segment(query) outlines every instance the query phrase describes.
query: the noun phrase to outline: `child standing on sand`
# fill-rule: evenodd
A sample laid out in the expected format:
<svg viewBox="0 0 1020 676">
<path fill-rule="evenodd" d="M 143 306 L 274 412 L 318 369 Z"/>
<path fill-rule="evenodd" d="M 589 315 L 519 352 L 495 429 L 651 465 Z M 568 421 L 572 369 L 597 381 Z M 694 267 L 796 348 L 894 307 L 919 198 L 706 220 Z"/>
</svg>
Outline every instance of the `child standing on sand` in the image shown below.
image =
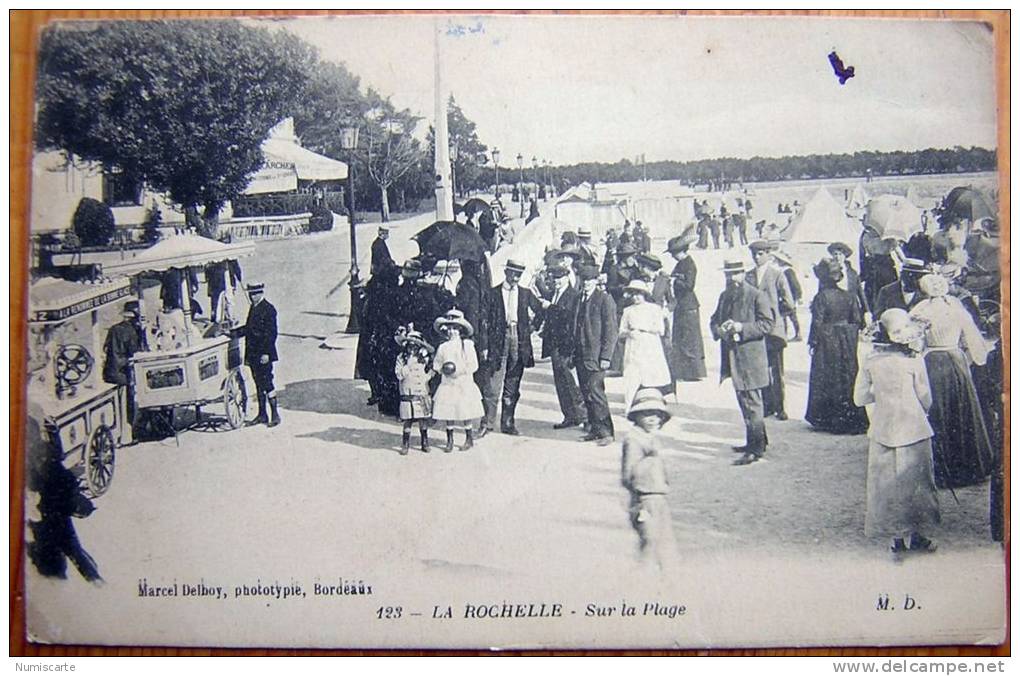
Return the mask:
<svg viewBox="0 0 1020 676">
<path fill-rule="evenodd" d="M 669 506 L 666 499 L 669 489 L 663 462 L 659 452 L 658 431 L 671 417 L 666 408 L 662 393 L 657 389 L 645 388 L 638 391 L 627 416 L 635 425 L 624 440 L 621 467 L 621 481 L 631 495 L 630 510 L 631 523 L 639 535 L 641 556 L 645 563 L 657 566 L 664 572 L 672 572 L 678 559 Z"/>
</svg>

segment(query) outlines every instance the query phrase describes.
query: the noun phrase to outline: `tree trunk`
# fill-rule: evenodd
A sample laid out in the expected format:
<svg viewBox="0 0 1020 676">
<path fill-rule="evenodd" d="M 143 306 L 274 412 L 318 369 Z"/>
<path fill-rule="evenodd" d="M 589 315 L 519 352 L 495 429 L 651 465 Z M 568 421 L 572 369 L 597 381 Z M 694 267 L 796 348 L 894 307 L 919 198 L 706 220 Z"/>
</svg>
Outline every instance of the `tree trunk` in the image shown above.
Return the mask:
<svg viewBox="0 0 1020 676">
<path fill-rule="evenodd" d="M 204 208 L 202 217 L 203 229 L 200 233 L 204 236 L 211 239 L 218 239 L 219 235 L 219 222 L 220 206 L 213 204 L 206 204 Z"/>
<path fill-rule="evenodd" d="M 388 222 L 390 218 L 390 209 L 388 197 L 388 191 L 386 187 L 381 187 L 381 218 L 383 222 Z"/>
</svg>

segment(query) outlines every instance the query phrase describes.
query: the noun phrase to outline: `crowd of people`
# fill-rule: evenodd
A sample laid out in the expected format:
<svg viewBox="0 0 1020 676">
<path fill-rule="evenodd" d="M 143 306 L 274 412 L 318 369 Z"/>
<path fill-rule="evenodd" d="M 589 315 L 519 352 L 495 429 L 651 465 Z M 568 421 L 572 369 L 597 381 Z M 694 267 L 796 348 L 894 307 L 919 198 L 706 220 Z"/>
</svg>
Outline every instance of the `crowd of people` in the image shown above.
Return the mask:
<svg viewBox="0 0 1020 676">
<path fill-rule="evenodd" d="M 937 488 L 955 489 L 992 479 L 992 536 L 1001 539 L 1001 353 L 996 343 L 998 288 L 993 224 L 950 221 L 938 232 L 895 242 L 865 231 L 860 244 L 860 273 L 851 265 L 852 247 L 835 241 L 813 268 L 819 289 L 810 302 L 810 323 L 803 337 L 797 313 L 803 292 L 794 263 L 775 238 L 747 241 L 746 224 L 753 205 L 744 199 L 741 214 L 726 214 L 722 240 L 734 248 L 746 243 L 754 265 L 727 258 L 722 270 L 727 282 L 707 323 L 708 334 L 720 343 L 720 380 L 731 380 L 745 425 L 745 440 L 733 465 L 751 465 L 764 457 L 770 444 L 765 419 L 787 420 L 783 355 L 790 344 L 805 340 L 811 361 L 805 421 L 830 434 L 869 434 L 867 533 L 890 535 L 893 553 L 934 550 L 929 526 L 938 518 Z M 422 451 L 429 451 L 428 428 L 445 424 L 447 452 L 455 450 L 455 430 L 464 430 L 463 451 L 493 431 L 517 436 L 516 413 L 524 370 L 535 365 L 531 335 L 541 335 L 542 357 L 550 360 L 561 419 L 556 429 L 583 428 L 583 439 L 607 446 L 616 436 L 604 379 L 622 378 L 626 414 L 648 435 L 654 421 L 634 411 L 659 410 L 678 384 L 707 377 L 700 302 L 695 290 L 698 270 L 692 250 L 719 240 L 714 215 L 699 204 L 699 220 L 666 242 L 672 270 L 651 249 L 651 237 L 639 222 L 608 233 L 602 249 L 585 226 L 563 233 L 536 271 L 510 258 L 501 284 L 492 285 L 486 261 L 410 259 L 400 267 L 380 247 L 373 247 L 373 275 L 367 284 L 356 375 L 369 381 L 372 406 L 405 422 L 401 453 L 408 453 L 412 426 L 419 425 Z M 643 544 L 662 529 L 655 522 L 660 509 L 638 489 L 633 517 Z M 641 484 L 633 470 L 646 451 L 634 451 L 624 463 L 623 478 L 629 489 Z"/>
</svg>

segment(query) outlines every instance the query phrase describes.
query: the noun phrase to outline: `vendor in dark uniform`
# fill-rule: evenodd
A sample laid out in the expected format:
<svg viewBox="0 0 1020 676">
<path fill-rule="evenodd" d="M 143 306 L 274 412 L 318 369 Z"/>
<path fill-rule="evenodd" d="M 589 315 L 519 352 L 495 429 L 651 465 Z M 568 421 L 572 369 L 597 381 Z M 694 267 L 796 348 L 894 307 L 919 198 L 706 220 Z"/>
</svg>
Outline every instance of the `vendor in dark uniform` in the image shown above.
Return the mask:
<svg viewBox="0 0 1020 676">
<path fill-rule="evenodd" d="M 134 399 L 134 387 L 131 375 L 130 359 L 138 352 L 146 349 L 146 341 L 140 318 L 139 302 L 133 300 L 125 303 L 122 312 L 123 320 L 109 328 L 104 346 L 105 359 L 103 369 L 103 380 L 108 383 L 125 386 L 125 405 L 124 411 L 128 425 L 125 426 L 125 431 L 129 433 L 134 425 L 135 412 Z"/>
<path fill-rule="evenodd" d="M 264 283 L 249 283 L 246 287 L 251 303 L 244 330 L 246 340 L 244 361 L 249 367 L 256 385 L 258 404 L 258 415 L 249 425 L 263 423 L 272 428 L 280 423 L 276 393 L 273 378 L 273 363 L 279 360 L 276 348 L 277 328 L 277 312 L 274 306 L 264 298 Z M 267 419 L 266 406 L 267 400 L 272 416 Z"/>
</svg>

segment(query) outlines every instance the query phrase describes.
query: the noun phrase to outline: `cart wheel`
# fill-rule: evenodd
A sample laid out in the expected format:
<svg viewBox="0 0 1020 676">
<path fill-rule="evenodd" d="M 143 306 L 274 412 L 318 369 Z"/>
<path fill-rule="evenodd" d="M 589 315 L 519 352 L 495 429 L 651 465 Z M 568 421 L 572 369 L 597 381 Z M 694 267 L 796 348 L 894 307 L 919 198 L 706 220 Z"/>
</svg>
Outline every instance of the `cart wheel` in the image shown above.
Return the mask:
<svg viewBox="0 0 1020 676">
<path fill-rule="evenodd" d="M 115 443 L 113 435 L 109 427 L 101 424 L 90 433 L 84 451 L 85 477 L 88 489 L 93 497 L 97 497 L 105 493 L 108 489 L 113 477 L 115 457 Z"/>
<path fill-rule="evenodd" d="M 224 388 L 224 402 L 226 419 L 231 429 L 239 429 L 244 423 L 246 414 L 247 400 L 243 380 L 239 370 L 234 370 L 229 375 Z"/>
</svg>

